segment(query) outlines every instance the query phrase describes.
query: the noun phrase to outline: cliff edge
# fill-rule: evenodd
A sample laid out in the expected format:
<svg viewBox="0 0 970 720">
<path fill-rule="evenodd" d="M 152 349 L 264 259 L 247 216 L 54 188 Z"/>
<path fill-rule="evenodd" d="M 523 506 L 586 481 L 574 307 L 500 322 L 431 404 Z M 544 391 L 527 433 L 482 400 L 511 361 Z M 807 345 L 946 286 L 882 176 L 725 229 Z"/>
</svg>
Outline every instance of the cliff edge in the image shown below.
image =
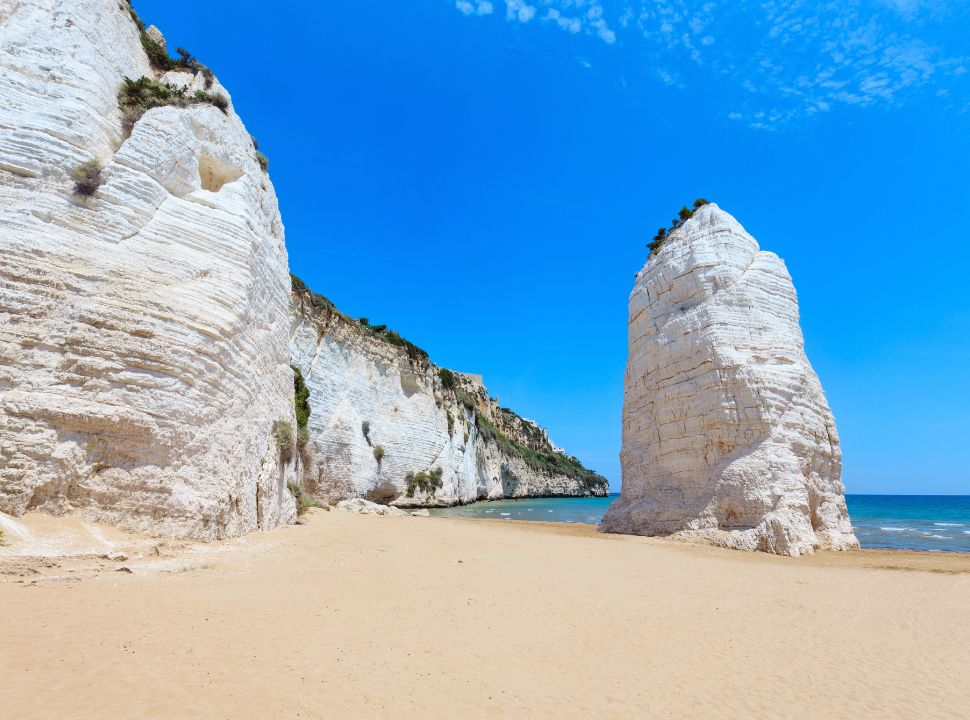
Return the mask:
<svg viewBox="0 0 970 720">
<path fill-rule="evenodd" d="M 606 496 L 609 483 L 553 444 L 544 428 L 504 407 L 488 395 L 480 377 L 451 371 L 434 365 L 424 351 L 383 326 L 373 326 L 340 313 L 328 300 L 312 292 L 297 280 L 293 297 L 291 353 L 309 388 L 308 452 L 304 460 L 304 483 L 322 500 L 359 497 L 396 506 L 446 506 L 490 499 L 553 496 L 557 497 Z"/>
</svg>

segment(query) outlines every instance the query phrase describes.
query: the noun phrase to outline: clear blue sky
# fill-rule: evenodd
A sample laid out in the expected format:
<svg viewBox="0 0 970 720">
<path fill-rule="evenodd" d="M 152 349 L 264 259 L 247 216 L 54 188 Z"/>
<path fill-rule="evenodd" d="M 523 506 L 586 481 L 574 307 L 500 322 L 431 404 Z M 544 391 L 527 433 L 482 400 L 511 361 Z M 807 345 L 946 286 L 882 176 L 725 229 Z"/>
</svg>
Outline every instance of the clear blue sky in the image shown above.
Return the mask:
<svg viewBox="0 0 970 720">
<path fill-rule="evenodd" d="M 844 450 L 844 478 L 849 492 L 970 493 L 970 230 L 970 56 L 968 3 L 942 0 L 861 0 L 854 2 L 701 2 L 621 0 L 396 0 L 274 3 L 219 0 L 195 4 L 136 0 L 141 16 L 214 69 L 267 156 L 282 210 L 292 270 L 349 314 L 388 324 L 430 352 L 435 363 L 483 375 L 493 396 L 551 429 L 552 438 L 619 486 L 620 419 L 629 290 L 647 254 L 643 244 L 685 203 L 704 195 L 735 215 L 762 245 L 785 258 L 798 290 L 807 350 L 834 409 Z"/>
</svg>

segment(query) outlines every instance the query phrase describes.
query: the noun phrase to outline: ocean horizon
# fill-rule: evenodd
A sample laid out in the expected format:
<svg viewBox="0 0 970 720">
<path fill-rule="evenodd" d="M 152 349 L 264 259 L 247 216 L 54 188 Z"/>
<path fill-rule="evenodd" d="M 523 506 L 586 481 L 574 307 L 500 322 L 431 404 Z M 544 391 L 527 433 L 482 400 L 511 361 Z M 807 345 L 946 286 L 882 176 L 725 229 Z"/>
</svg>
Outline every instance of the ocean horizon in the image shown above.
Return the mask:
<svg viewBox="0 0 970 720">
<path fill-rule="evenodd" d="M 847 494 L 846 499 L 854 530 L 863 548 L 953 552 L 970 552 L 970 495 L 897 495 Z M 532 498 L 516 500 L 486 501 L 460 506 L 431 510 L 435 516 L 483 519 L 598 524 L 607 508 L 620 494 L 614 493 L 606 497 L 584 498 Z"/>
</svg>

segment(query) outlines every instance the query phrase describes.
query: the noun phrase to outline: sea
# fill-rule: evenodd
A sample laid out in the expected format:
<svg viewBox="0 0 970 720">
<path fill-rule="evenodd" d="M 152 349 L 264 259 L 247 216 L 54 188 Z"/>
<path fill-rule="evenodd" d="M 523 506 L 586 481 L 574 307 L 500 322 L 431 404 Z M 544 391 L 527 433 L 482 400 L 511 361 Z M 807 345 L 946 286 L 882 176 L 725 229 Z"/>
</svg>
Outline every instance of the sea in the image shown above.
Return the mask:
<svg viewBox="0 0 970 720">
<path fill-rule="evenodd" d="M 849 494 L 846 499 L 855 532 L 862 547 L 955 552 L 970 552 L 970 496 L 890 495 L 871 495 Z M 469 505 L 432 510 L 435 516 L 598 524 L 610 504 L 618 495 L 602 498 L 541 498 L 473 503 Z"/>
</svg>

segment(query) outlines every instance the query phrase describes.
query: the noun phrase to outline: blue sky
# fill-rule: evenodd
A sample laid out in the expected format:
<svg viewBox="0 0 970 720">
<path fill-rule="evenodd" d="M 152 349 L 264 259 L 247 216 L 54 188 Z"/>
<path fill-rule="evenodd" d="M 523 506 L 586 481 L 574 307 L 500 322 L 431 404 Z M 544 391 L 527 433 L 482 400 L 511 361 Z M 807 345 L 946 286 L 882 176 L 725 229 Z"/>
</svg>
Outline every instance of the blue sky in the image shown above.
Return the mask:
<svg viewBox="0 0 970 720">
<path fill-rule="evenodd" d="M 941 0 L 860 0 L 853 2 L 570 0 L 428 0 L 275 4 L 237 0 L 190 4 L 137 0 L 142 17 L 211 66 L 233 95 L 235 106 L 270 159 L 294 272 L 348 313 L 392 326 L 448 368 L 483 373 L 493 396 L 549 428 L 553 439 L 619 485 L 620 418 L 629 290 L 646 256 L 645 241 L 684 204 L 704 195 L 735 215 L 762 244 L 785 258 L 798 290 L 807 350 L 833 407 L 843 444 L 844 478 L 849 492 L 970 493 L 970 234 L 966 213 L 970 206 L 970 3 Z"/>
</svg>

